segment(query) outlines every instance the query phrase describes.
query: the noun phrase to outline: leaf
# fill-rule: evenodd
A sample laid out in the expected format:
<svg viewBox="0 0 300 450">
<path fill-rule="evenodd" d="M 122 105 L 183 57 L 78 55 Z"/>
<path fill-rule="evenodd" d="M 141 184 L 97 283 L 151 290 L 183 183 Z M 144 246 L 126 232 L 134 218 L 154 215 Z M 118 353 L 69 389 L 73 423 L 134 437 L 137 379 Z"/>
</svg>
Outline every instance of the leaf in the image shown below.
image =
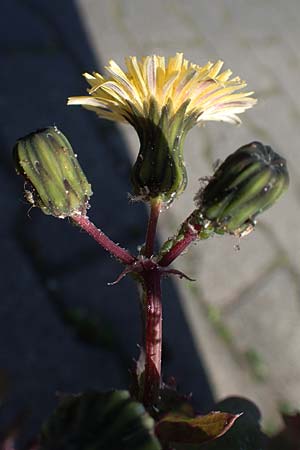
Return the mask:
<svg viewBox="0 0 300 450">
<path fill-rule="evenodd" d="M 213 440 L 221 436 L 227 431 L 228 431 L 241 414 L 232 414 L 224 412 L 212 412 L 206 415 L 197 416 L 192 418 L 182 416 L 175 414 L 169 414 L 159 421 L 156 427 L 156 434 L 162 442 L 197 444 Z"/>
<path fill-rule="evenodd" d="M 75 396 L 68 395 L 63 398 L 60 405 L 44 426 L 42 431 L 40 450 L 129 450 L 161 450 L 161 446 L 154 435 L 154 422 L 140 403 L 133 401 L 127 391 L 112 391 L 107 393 L 90 392 Z"/>
<path fill-rule="evenodd" d="M 266 450 L 266 437 L 262 432 L 260 426 L 260 411 L 254 403 L 244 398 L 238 397 L 229 397 L 216 405 L 217 408 L 224 411 L 228 411 L 233 414 L 243 411 L 243 414 L 231 429 L 225 434 L 215 441 L 205 444 L 199 448 L 202 450 Z M 286 450 L 284 447 L 279 450 Z"/>
</svg>

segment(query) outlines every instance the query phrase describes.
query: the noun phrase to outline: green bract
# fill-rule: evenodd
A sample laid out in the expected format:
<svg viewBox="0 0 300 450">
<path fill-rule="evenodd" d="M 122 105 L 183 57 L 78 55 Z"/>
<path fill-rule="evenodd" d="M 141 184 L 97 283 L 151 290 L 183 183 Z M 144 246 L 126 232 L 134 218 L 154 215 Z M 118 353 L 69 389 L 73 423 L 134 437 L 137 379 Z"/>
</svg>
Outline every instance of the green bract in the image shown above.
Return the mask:
<svg viewBox="0 0 300 450">
<path fill-rule="evenodd" d="M 38 130 L 18 140 L 14 148 L 14 156 L 16 163 L 17 172 L 23 175 L 26 179 L 25 188 L 25 195 L 29 202 L 38 207 L 46 214 L 61 218 L 63 218 L 77 214 L 86 214 L 89 199 L 92 194 L 91 187 L 86 178 L 81 168 L 69 142 L 62 132 L 55 127 L 46 128 Z"/>
<path fill-rule="evenodd" d="M 266 146 L 259 142 L 254 142 L 240 148 L 226 159 L 217 170 L 208 184 L 198 198 L 198 214 L 211 222 L 216 231 L 222 231 L 234 233 L 241 233 L 249 227 L 257 215 L 273 205 L 276 201 L 287 189 L 289 182 L 289 177 L 285 159 L 273 151 L 270 146 Z"/>
<path fill-rule="evenodd" d="M 147 201 L 155 198 L 159 198 L 166 204 L 171 203 L 174 198 L 184 191 L 187 183 L 187 176 L 183 156 L 183 145 L 187 132 L 192 128 L 196 121 L 193 115 L 187 115 L 186 110 L 190 101 L 183 103 L 179 110 L 174 114 L 171 100 L 163 107 L 160 114 L 155 99 L 152 98 L 150 102 L 149 117 L 146 119 L 141 116 L 139 120 L 135 119 L 135 127 L 140 140 L 140 148 L 138 156 L 133 168 L 131 177 L 134 195 Z"/>
</svg>

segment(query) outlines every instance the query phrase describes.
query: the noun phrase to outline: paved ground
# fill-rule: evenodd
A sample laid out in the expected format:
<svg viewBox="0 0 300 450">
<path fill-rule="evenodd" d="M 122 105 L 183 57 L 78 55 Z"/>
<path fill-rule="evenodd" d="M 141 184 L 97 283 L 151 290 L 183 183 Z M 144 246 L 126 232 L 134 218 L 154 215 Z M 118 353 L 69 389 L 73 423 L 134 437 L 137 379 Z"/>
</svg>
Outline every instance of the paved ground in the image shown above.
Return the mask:
<svg viewBox="0 0 300 450">
<path fill-rule="evenodd" d="M 179 223 L 192 209 L 192 199 L 200 177 L 211 173 L 212 163 L 247 142 L 258 139 L 270 144 L 288 159 L 291 176 L 291 187 L 285 198 L 263 217 L 255 233 L 240 242 L 240 251 L 233 250 L 237 240 L 229 238 L 216 238 L 193 247 L 176 265 L 198 279 L 196 283 L 166 283 L 165 328 L 165 373 L 177 375 L 183 390 L 193 390 L 197 401 L 204 410 L 212 403 L 211 391 L 218 398 L 233 394 L 247 396 L 259 404 L 268 427 L 278 423 L 278 405 L 300 407 L 300 361 L 298 354 L 300 343 L 300 296 L 299 273 L 300 234 L 298 230 L 300 187 L 298 176 L 300 171 L 299 135 L 300 97 L 298 85 L 300 65 L 298 42 L 300 38 L 299 8 L 297 0 L 279 1 L 164 1 L 79 0 L 76 5 L 72 1 L 4 0 L 0 25 L 1 84 L 0 88 L 1 198 L 2 219 L 0 225 L 2 260 L 0 326 L 0 388 L 10 393 L 4 397 L 0 419 L 6 424 L 18 408 L 32 409 L 32 429 L 36 428 L 55 403 L 53 394 L 56 390 L 77 392 L 88 387 L 105 388 L 126 385 L 131 356 L 137 356 L 136 346 L 140 338 L 138 310 L 134 287 L 129 279 L 111 289 L 105 284 L 118 274 L 119 266 L 98 250 L 90 239 L 67 224 L 28 210 L 21 197 L 22 182 L 14 176 L 9 152 L 15 140 L 33 129 L 54 123 L 64 131 L 73 143 L 93 185 L 94 194 L 91 215 L 97 224 L 110 231 L 113 238 L 133 249 L 142 242 L 146 213 L 144 207 L 127 204 L 127 193 L 130 189 L 127 178 L 131 158 L 136 154 L 137 141 L 130 129 L 99 121 L 88 112 L 65 106 L 65 97 L 82 93 L 85 87 L 80 75 L 85 70 L 101 69 L 110 57 L 121 63 L 126 55 L 162 54 L 169 55 L 181 50 L 194 62 L 200 64 L 220 58 L 238 75 L 246 79 L 260 101 L 254 109 L 244 114 L 242 127 L 212 123 L 191 132 L 186 144 L 186 160 L 189 173 L 189 188 L 175 205 L 162 216 L 160 232 L 162 240 L 173 233 Z M 95 322 L 96 334 L 83 332 L 84 319 Z"/>
</svg>

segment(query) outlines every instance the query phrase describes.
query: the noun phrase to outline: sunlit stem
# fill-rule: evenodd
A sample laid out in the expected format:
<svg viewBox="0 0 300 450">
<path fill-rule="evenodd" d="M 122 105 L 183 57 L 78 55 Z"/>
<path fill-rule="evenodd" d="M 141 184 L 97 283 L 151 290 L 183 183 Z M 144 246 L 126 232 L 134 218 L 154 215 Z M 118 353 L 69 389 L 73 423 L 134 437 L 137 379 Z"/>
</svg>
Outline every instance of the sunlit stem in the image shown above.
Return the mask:
<svg viewBox="0 0 300 450">
<path fill-rule="evenodd" d="M 149 406 L 153 405 L 157 402 L 161 383 L 162 332 L 162 314 L 161 291 L 161 274 L 157 268 L 144 272 L 143 276 L 144 292 L 145 336 L 144 351 L 145 349 L 145 366 L 143 392 L 143 402 L 145 406 Z"/>
<path fill-rule="evenodd" d="M 165 267 L 170 265 L 175 259 L 183 253 L 190 244 L 198 238 L 201 227 L 200 225 L 193 225 L 187 224 L 184 235 L 180 240 L 176 241 L 169 251 L 163 255 L 163 257 L 157 262 L 161 267 Z"/>
<path fill-rule="evenodd" d="M 108 252 L 118 260 L 124 264 L 129 265 L 135 262 L 135 258 L 126 250 L 120 247 L 109 238 L 99 229 L 91 222 L 87 216 L 76 214 L 71 217 L 72 220 L 84 230 L 101 246 Z"/>
<path fill-rule="evenodd" d="M 161 200 L 158 198 L 156 198 L 151 200 L 150 208 L 150 215 L 148 223 L 145 246 L 145 256 L 149 258 L 153 255 L 154 249 L 155 239 L 158 220 L 161 209 Z"/>
</svg>

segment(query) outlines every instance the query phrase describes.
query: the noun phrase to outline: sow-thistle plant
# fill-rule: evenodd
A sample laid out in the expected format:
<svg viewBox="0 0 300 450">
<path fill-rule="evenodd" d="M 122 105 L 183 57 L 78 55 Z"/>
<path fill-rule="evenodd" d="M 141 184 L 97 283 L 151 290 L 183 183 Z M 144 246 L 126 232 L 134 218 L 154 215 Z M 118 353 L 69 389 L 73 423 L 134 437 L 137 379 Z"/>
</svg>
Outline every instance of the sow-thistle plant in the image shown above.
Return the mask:
<svg viewBox="0 0 300 450">
<path fill-rule="evenodd" d="M 178 397 L 171 410 L 167 408 L 166 393 L 169 389 L 161 380 L 162 312 L 161 279 L 169 274 L 185 277 L 183 273 L 169 266 L 193 241 L 206 239 L 216 233 L 243 236 L 253 230 L 257 216 L 272 205 L 287 188 L 289 179 L 285 160 L 268 146 L 255 142 L 245 145 L 228 156 L 195 196 L 196 208 L 179 227 L 177 233 L 163 244 L 157 253 L 154 247 L 157 224 L 161 210 L 172 203 L 185 189 L 187 181 L 183 147 L 187 132 L 193 127 L 207 121 L 222 121 L 235 124 L 241 122 L 238 115 L 257 103 L 250 92 L 243 92 L 247 84 L 229 70 L 222 71 L 223 62 L 208 63 L 202 67 L 191 63 L 179 53 L 167 60 L 163 57 L 154 55 L 139 60 L 135 57 L 126 58 L 126 71 L 111 60 L 106 68 L 107 75 L 85 73 L 84 77 L 89 84 L 88 95 L 69 98 L 68 105 L 81 105 L 105 119 L 128 123 L 134 127 L 140 139 L 140 149 L 131 173 L 133 197 L 150 204 L 150 213 L 145 242 L 138 254 L 134 255 L 114 242 L 91 222 L 87 215 L 92 190 L 66 137 L 54 126 L 30 134 L 18 140 L 14 152 L 18 172 L 24 176 L 26 198 L 45 213 L 60 218 L 68 217 L 88 233 L 106 250 L 125 266 L 117 281 L 130 272 L 142 288 L 141 300 L 144 330 L 144 339 L 140 357 L 133 372 L 131 395 L 123 392 L 80 396 L 75 399 L 66 399 L 45 427 L 41 439 L 41 449 L 69 448 L 68 441 L 77 442 L 73 448 L 119 448 L 114 434 L 121 430 L 122 449 L 166 449 L 181 444 L 199 444 L 223 435 L 240 415 L 216 412 L 203 416 L 197 415 L 190 406 L 182 408 L 182 398 Z M 107 411 L 113 409 L 118 415 L 119 405 L 127 412 L 119 415 L 105 439 L 97 428 L 106 418 Z M 126 414 L 132 421 L 132 433 L 124 424 Z M 136 432 L 143 428 L 143 443 L 138 444 Z M 147 415 L 140 402 L 156 421 L 154 434 L 154 421 Z M 91 419 L 92 425 L 89 431 L 85 428 Z"/>
</svg>

